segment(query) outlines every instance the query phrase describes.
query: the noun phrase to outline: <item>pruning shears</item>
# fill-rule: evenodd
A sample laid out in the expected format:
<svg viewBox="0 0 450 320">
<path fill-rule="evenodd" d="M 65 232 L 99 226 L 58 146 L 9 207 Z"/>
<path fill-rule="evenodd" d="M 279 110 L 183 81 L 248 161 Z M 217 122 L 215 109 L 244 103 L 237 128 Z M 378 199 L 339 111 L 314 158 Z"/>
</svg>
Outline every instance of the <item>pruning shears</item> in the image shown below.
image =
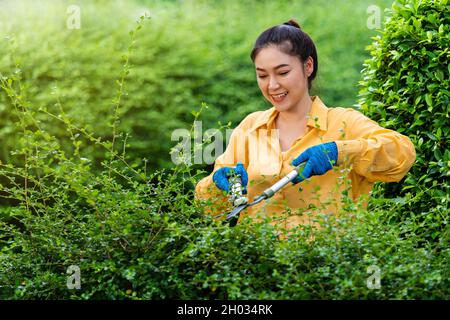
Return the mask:
<svg viewBox="0 0 450 320">
<path fill-rule="evenodd" d="M 225 222 L 228 222 L 230 227 L 234 227 L 236 225 L 239 218 L 240 212 L 249 207 L 257 204 L 264 200 L 266 200 L 270 198 L 277 192 L 289 183 L 293 181 L 303 170 L 306 163 L 305 161 L 297 166 L 290 172 L 277 182 L 270 187 L 265 190 L 262 194 L 254 198 L 253 202 L 248 203 L 248 198 L 242 194 L 242 187 L 241 180 L 239 176 L 235 176 L 230 178 L 231 190 L 231 200 L 233 203 L 234 208 L 231 212 L 227 214 Z M 222 216 L 225 214 L 221 214 L 218 216 Z"/>
</svg>

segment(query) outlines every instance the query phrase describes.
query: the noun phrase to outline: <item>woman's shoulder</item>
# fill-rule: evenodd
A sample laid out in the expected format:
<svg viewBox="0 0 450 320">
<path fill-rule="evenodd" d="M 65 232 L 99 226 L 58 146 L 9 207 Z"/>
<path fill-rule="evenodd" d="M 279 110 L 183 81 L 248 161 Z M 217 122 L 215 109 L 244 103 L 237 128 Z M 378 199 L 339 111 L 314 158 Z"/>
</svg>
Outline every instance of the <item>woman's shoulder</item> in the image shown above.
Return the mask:
<svg viewBox="0 0 450 320">
<path fill-rule="evenodd" d="M 347 127 L 350 131 L 352 127 L 353 128 L 359 128 L 361 125 L 370 123 L 375 125 L 379 125 L 377 123 L 365 115 L 360 111 L 356 109 L 348 107 L 347 108 L 343 107 L 335 107 L 333 108 L 329 108 L 328 113 L 328 126 L 342 126 Z"/>
<path fill-rule="evenodd" d="M 329 113 L 333 115 L 347 115 L 362 114 L 361 112 L 354 108 L 348 107 L 329 107 Z"/>
<path fill-rule="evenodd" d="M 355 120 L 363 118 L 367 118 L 362 112 L 356 109 L 348 107 L 330 107 L 328 111 L 328 119 L 334 120 L 341 119 L 351 120 Z"/>
</svg>

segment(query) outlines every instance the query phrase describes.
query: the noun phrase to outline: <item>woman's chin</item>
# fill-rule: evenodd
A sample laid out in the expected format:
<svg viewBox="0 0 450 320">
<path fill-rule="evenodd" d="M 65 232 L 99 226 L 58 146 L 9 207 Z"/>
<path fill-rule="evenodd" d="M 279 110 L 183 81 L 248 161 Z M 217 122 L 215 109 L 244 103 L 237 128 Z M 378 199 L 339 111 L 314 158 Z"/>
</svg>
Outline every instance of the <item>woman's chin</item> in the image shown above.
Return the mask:
<svg viewBox="0 0 450 320">
<path fill-rule="evenodd" d="M 282 103 L 283 104 L 273 104 L 273 105 L 277 111 L 281 112 L 286 111 L 290 109 L 290 105 Z"/>
</svg>

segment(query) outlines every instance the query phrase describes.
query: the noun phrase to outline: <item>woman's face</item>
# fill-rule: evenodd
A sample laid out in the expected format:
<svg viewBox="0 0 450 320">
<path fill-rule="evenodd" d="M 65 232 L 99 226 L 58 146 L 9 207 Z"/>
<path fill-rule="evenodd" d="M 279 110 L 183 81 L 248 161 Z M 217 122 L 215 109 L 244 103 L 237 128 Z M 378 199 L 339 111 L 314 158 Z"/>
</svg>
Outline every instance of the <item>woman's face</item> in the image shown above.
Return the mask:
<svg viewBox="0 0 450 320">
<path fill-rule="evenodd" d="M 279 111 L 294 111 L 298 107 L 305 96 L 309 96 L 308 91 L 308 84 L 307 77 L 312 73 L 313 69 L 312 58 L 309 57 L 305 63 L 302 63 L 298 57 L 286 54 L 275 46 L 269 46 L 260 50 L 255 59 L 255 63 L 258 85 L 264 97 Z"/>
</svg>

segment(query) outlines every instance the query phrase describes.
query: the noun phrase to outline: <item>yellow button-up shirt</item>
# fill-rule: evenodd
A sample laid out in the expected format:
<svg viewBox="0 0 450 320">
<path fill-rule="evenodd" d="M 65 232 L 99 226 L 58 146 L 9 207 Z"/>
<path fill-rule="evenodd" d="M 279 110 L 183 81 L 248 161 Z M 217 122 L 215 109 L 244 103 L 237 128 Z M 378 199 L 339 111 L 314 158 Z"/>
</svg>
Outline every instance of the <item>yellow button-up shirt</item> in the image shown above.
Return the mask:
<svg viewBox="0 0 450 320">
<path fill-rule="evenodd" d="M 385 129 L 356 110 L 349 108 L 327 108 L 319 97 L 315 96 L 308 116 L 306 133 L 298 138 L 285 153 L 281 151 L 275 120 L 279 112 L 273 107 L 267 110 L 251 113 L 234 129 L 225 152 L 216 159 L 213 172 L 196 184 L 196 199 L 210 200 L 208 213 L 213 214 L 228 212 L 233 208 L 228 196 L 214 185 L 212 178 L 214 172 L 225 166 L 234 167 L 238 162 L 242 162 L 249 176 L 248 191 L 247 196 L 250 202 L 257 196 L 284 176 L 293 170 L 292 161 L 308 148 L 323 143 L 335 141 L 338 149 L 338 160 L 335 168 L 320 176 L 314 176 L 296 185 L 289 183 L 271 198 L 244 210 L 241 214 L 240 219 L 245 215 L 256 216 L 258 213 L 278 218 L 285 228 L 290 228 L 299 224 L 311 223 L 310 218 L 305 212 L 337 213 L 341 205 L 342 195 L 347 191 L 354 201 L 371 190 L 375 181 L 393 182 L 401 180 L 412 166 L 416 156 L 414 147 L 408 137 L 391 130 Z"/>
</svg>

